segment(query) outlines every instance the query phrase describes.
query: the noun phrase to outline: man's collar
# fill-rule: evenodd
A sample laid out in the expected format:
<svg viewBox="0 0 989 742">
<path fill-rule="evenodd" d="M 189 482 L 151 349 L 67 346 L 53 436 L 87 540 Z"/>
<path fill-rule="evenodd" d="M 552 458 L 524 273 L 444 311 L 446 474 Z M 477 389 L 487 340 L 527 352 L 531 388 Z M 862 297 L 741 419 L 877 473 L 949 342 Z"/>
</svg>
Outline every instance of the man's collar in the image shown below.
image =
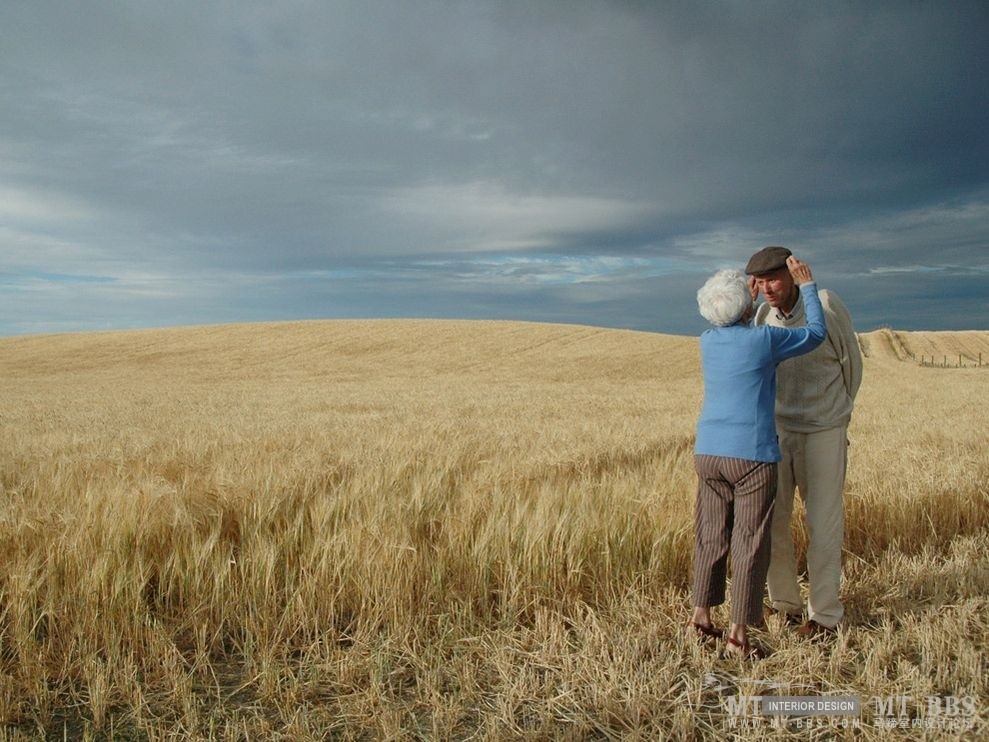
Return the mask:
<svg viewBox="0 0 989 742">
<path fill-rule="evenodd" d="M 780 320 L 790 320 L 796 315 L 801 304 L 802 296 L 798 288 L 796 295 L 796 299 L 789 312 L 786 311 L 781 308 L 776 308 L 776 317 Z"/>
</svg>

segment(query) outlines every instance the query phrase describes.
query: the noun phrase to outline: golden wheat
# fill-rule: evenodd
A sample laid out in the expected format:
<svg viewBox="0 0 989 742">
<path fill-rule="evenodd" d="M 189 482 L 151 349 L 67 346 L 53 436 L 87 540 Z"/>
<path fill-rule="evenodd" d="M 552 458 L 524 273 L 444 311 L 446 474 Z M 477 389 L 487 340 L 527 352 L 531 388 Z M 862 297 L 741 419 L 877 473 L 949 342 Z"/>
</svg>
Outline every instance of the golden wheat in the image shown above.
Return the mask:
<svg viewBox="0 0 989 742">
<path fill-rule="evenodd" d="M 696 339 L 568 326 L 497 322 L 357 321 L 274 324 L 0 339 L 0 715 L 7 737 L 53 735 L 147 738 L 662 738 L 809 733 L 806 729 L 730 731 L 726 696 L 831 694 L 908 698 L 915 717 L 928 697 L 975 699 L 970 735 L 989 733 L 987 596 L 989 592 L 989 463 L 985 422 L 989 369 L 932 369 L 901 361 L 883 333 L 863 335 L 867 373 L 850 434 L 845 583 L 848 624 L 834 645 L 804 644 L 772 619 L 759 636 L 775 653 L 756 667 L 740 667 L 693 643 L 682 629 L 689 603 L 694 478 L 691 447 L 701 388 Z M 886 736 L 865 712 L 857 736 Z"/>
</svg>

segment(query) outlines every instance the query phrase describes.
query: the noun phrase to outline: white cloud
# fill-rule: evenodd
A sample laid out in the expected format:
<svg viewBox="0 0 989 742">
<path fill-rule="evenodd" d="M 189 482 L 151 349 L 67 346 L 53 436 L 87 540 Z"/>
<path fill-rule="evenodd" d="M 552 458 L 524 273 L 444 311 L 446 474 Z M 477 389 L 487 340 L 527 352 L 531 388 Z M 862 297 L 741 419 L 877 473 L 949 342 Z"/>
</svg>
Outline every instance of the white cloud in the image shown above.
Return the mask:
<svg viewBox="0 0 989 742">
<path fill-rule="evenodd" d="M 4 184 L 0 184 L 0 218 L 6 222 L 27 223 L 40 223 L 50 226 L 70 221 L 75 222 L 92 219 L 95 214 L 94 209 L 78 197 L 62 194 L 50 189 L 36 189 Z"/>
<path fill-rule="evenodd" d="M 480 181 L 459 184 L 431 184 L 395 189 L 382 200 L 385 210 L 450 235 L 451 244 L 446 246 L 467 251 L 517 250 L 545 247 L 565 235 L 625 228 L 655 212 L 654 207 L 648 203 L 593 196 L 531 194 L 511 190 L 497 183 Z"/>
<path fill-rule="evenodd" d="M 907 266 L 882 266 L 872 268 L 868 271 L 872 274 L 918 273 L 931 273 L 942 272 L 950 268 L 947 266 L 935 266 L 909 265 Z"/>
<path fill-rule="evenodd" d="M 687 255 L 708 266 L 727 267 L 736 267 L 739 260 L 745 261 L 750 253 L 768 244 L 778 244 L 779 234 L 768 230 L 762 230 L 730 224 L 719 225 L 716 229 L 699 232 L 694 234 L 678 235 L 672 241 L 673 248 L 679 253 Z"/>
</svg>

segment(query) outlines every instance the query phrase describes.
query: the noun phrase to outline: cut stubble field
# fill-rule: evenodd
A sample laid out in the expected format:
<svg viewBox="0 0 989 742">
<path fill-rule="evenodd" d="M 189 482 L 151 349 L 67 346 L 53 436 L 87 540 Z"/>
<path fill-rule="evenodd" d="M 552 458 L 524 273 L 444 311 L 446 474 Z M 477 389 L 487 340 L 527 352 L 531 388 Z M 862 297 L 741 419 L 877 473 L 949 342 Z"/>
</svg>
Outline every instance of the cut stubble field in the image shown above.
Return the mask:
<svg viewBox="0 0 989 742">
<path fill-rule="evenodd" d="M 383 320 L 241 325 L 1 339 L 0 344 L 0 731 L 3 737 L 378 739 L 691 739 L 726 736 L 957 737 L 939 727 L 889 731 L 875 721 L 876 700 L 903 699 L 910 717 L 928 717 L 928 698 L 967 699 L 957 719 L 972 739 L 989 736 L 989 428 L 989 368 L 925 369 L 896 349 L 929 347 L 967 357 L 982 350 L 989 333 L 869 333 L 860 336 L 866 373 L 851 426 L 843 589 L 847 618 L 835 641 L 802 641 L 773 617 L 755 634 L 773 653 L 759 664 L 743 665 L 697 643 L 684 629 L 690 603 L 694 476 L 691 444 L 702 391 L 697 339 L 575 326 L 498 322 Z M 737 727 L 739 699 L 761 696 L 860 696 L 860 728 Z M 802 555 L 807 535 L 798 520 L 793 529 Z"/>
</svg>

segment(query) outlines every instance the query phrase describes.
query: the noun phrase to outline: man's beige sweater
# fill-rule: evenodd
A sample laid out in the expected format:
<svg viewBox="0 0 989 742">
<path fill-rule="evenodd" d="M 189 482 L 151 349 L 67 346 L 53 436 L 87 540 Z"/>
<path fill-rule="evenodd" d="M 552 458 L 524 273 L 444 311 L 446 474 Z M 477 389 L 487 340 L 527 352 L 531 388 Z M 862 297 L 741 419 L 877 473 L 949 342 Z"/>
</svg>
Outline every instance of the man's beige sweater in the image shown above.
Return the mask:
<svg viewBox="0 0 989 742">
<path fill-rule="evenodd" d="M 862 379 L 862 358 L 849 313 L 837 295 L 823 289 L 819 293 L 823 308 L 828 333 L 823 343 L 810 353 L 784 361 L 777 368 L 776 420 L 778 427 L 793 432 L 813 432 L 847 425 L 851 416 L 854 400 Z M 806 322 L 803 302 L 799 298 L 789 317 L 785 317 L 766 302 L 758 306 L 754 324 L 765 324 L 788 328 L 805 326 Z"/>
</svg>

